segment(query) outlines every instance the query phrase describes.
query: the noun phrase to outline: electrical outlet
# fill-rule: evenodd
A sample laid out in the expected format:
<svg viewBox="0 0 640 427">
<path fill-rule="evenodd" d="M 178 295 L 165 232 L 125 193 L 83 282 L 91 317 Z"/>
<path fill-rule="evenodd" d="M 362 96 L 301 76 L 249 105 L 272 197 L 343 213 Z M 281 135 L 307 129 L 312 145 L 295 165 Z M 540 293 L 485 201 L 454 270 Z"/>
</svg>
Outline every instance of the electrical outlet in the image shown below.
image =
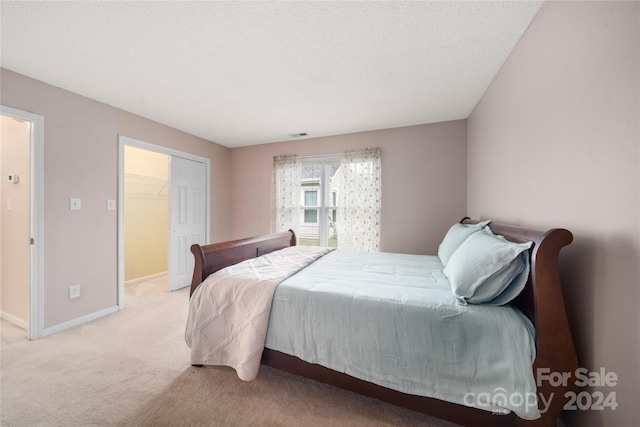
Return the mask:
<svg viewBox="0 0 640 427">
<path fill-rule="evenodd" d="M 80 285 L 76 285 L 74 286 L 70 286 L 69 289 L 69 297 L 70 299 L 77 298 L 80 296 Z"/>
</svg>

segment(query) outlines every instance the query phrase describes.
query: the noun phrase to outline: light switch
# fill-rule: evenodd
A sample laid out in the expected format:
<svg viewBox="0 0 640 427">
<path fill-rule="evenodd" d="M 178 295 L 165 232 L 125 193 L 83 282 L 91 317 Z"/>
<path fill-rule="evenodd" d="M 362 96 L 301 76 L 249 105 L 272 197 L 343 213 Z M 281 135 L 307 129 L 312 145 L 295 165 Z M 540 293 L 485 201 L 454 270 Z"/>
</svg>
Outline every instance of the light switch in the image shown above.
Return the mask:
<svg viewBox="0 0 640 427">
<path fill-rule="evenodd" d="M 81 210 L 81 199 L 79 198 L 70 198 L 70 210 Z"/>
<path fill-rule="evenodd" d="M 107 200 L 107 210 L 110 211 L 115 211 L 116 209 L 116 201 L 111 199 Z"/>
</svg>

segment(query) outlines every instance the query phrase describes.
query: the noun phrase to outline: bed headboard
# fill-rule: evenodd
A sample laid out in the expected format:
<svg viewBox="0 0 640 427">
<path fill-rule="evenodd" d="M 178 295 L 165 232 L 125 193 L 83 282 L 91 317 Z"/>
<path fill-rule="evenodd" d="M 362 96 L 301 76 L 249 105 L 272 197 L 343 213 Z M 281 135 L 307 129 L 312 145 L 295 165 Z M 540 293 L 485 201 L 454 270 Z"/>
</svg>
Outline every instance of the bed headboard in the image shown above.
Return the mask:
<svg viewBox="0 0 640 427">
<path fill-rule="evenodd" d="M 557 263 L 560 250 L 573 241 L 573 235 L 568 230 L 556 228 L 545 231 L 541 231 L 509 225 L 494 223 L 488 225 L 494 233 L 499 234 L 511 241 L 519 243 L 532 241 L 533 245 L 530 250 L 531 269 L 529 279 L 525 289 L 513 302 L 532 322 L 537 329 L 539 321 L 539 316 L 536 298 L 558 298 L 562 302 L 562 295 L 558 273 Z M 460 222 L 472 224 L 480 222 L 466 217 Z"/>
</svg>

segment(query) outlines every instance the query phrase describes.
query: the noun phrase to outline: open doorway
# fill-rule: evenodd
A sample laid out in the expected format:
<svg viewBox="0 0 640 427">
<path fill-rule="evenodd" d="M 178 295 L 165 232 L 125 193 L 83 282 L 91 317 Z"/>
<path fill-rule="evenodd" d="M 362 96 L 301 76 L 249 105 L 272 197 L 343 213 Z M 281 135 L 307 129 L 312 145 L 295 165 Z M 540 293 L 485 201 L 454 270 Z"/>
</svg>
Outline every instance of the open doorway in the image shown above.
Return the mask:
<svg viewBox="0 0 640 427">
<path fill-rule="evenodd" d="M 42 275 L 41 271 L 42 249 L 42 209 L 44 118 L 38 115 L 4 106 L 0 106 L 0 242 L 0 318 L 22 329 L 27 339 L 36 339 L 41 337 L 43 328 L 42 315 Z"/>
<path fill-rule="evenodd" d="M 0 175 L 2 179 L 0 191 L 3 208 L 0 213 L 1 229 L 1 243 L 0 258 L 2 266 L 0 275 L 1 291 L 1 315 L 3 319 L 24 330 L 25 337 L 28 329 L 30 249 L 29 239 L 30 235 L 30 122 L 22 119 L 1 115 L 0 120 Z"/>
<path fill-rule="evenodd" d="M 189 285 L 193 268 L 193 258 L 189 251 L 191 243 L 207 244 L 209 239 L 209 198 L 210 162 L 207 158 L 123 136 L 119 136 L 119 143 L 118 276 L 118 304 L 121 310 L 125 307 L 125 284 L 134 284 L 167 276 L 168 290 L 176 290 Z"/>
</svg>

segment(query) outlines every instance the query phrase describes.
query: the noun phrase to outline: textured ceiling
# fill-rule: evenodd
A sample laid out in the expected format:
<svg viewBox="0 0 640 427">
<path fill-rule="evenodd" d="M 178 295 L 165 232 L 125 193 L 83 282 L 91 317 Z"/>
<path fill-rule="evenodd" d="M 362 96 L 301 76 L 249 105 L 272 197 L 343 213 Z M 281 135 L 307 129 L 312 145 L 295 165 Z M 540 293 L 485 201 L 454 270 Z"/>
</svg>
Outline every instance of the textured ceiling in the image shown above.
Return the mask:
<svg viewBox="0 0 640 427">
<path fill-rule="evenodd" d="M 230 147 L 289 140 L 291 134 L 305 132 L 314 137 L 437 122 L 467 118 L 540 7 L 542 1 L 272 2 L 14 2 L 0 1 L 0 66 Z"/>
</svg>

